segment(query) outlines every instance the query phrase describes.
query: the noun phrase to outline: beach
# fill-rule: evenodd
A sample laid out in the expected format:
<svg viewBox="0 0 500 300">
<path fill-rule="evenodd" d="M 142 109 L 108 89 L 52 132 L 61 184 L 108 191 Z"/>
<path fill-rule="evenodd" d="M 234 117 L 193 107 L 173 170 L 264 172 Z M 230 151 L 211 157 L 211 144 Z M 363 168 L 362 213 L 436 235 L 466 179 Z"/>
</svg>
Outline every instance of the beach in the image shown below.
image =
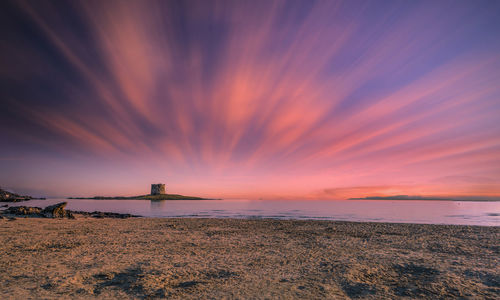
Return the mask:
<svg viewBox="0 0 500 300">
<path fill-rule="evenodd" d="M 500 227 L 312 221 L 233 219 L 180 219 L 158 218 L 102 219 L 79 217 L 73 220 L 65 219 L 23 218 L 0 220 L 0 296 L 4 299 L 102 298 L 139 299 L 147 298 L 198 299 L 236 298 L 240 299 L 369 298 L 469 298 L 498 299 L 500 295 Z"/>
</svg>

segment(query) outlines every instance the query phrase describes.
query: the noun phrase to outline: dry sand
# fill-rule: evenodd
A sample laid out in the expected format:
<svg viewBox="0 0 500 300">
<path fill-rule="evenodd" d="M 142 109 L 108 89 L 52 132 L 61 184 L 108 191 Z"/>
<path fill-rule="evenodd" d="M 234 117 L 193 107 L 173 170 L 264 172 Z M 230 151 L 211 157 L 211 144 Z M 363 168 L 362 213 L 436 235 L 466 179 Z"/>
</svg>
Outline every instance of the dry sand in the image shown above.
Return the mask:
<svg viewBox="0 0 500 300">
<path fill-rule="evenodd" d="M 479 298 L 500 299 L 499 237 L 500 227 L 452 226 L 311 221 L 208 219 L 93 219 L 61 220 L 33 219 L 0 220 L 0 298 L 34 299 L 49 298 L 195 298 L 213 299 L 228 298 L 331 298 L 337 299 L 356 298 Z"/>
</svg>

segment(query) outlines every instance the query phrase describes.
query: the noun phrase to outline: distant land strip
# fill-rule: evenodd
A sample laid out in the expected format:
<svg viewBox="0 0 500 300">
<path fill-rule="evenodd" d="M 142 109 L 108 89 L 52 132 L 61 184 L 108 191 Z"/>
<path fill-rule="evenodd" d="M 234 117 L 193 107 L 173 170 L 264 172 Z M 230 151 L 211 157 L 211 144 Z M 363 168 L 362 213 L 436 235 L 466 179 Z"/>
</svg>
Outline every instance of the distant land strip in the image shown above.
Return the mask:
<svg viewBox="0 0 500 300">
<path fill-rule="evenodd" d="M 490 202 L 500 201 L 500 197 L 491 197 L 479 196 L 457 197 L 444 197 L 422 196 L 414 195 L 416 196 L 406 195 L 396 195 L 394 196 L 373 196 L 353 198 L 349 198 L 348 200 L 424 200 L 447 201 L 492 201 Z"/>
<path fill-rule="evenodd" d="M 107 197 L 105 196 L 83 197 L 69 197 L 66 199 L 82 199 L 105 200 L 212 200 L 214 199 L 200 198 L 202 197 L 187 196 L 175 194 L 161 194 L 159 195 L 143 195 L 126 197 L 126 196 Z"/>
</svg>

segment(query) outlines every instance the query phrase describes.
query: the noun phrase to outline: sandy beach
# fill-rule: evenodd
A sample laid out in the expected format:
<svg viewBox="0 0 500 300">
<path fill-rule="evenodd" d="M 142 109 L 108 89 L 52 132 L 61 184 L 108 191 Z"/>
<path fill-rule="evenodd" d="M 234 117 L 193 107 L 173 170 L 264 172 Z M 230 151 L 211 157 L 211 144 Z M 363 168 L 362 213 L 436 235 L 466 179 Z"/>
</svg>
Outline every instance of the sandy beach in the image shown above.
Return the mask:
<svg viewBox="0 0 500 300">
<path fill-rule="evenodd" d="M 67 219 L 19 218 L 15 220 L 0 219 L 0 295 L 2 299 L 55 298 L 200 298 L 209 299 L 232 298 L 286 299 L 323 298 L 347 299 L 352 298 L 471 298 L 498 299 L 500 295 L 500 270 L 499 265 L 500 227 L 458 226 L 315 221 L 208 219 L 99 219 L 87 218 Z"/>
</svg>

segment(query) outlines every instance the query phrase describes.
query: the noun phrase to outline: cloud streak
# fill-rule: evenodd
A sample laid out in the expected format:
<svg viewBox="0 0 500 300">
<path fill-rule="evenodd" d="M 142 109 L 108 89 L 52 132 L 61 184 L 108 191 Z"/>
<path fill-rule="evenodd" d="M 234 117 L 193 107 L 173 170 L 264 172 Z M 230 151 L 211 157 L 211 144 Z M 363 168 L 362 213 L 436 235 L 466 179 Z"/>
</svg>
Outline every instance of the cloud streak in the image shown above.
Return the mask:
<svg viewBox="0 0 500 300">
<path fill-rule="evenodd" d="M 292 1 L 213 2 L 197 1 L 75 1 L 61 4 L 22 1 L 2 3 L 2 69 L 0 73 L 3 109 L 0 114 L 1 138 L 10 142 L 0 152 L 3 158 L 21 152 L 41 167 L 52 159 L 59 165 L 72 165 L 76 173 L 89 171 L 80 159 L 120 165 L 131 172 L 155 168 L 149 177 L 164 180 L 176 176 L 189 183 L 178 188 L 193 189 L 200 172 L 207 175 L 201 179 L 215 184 L 222 195 L 257 196 L 256 189 L 267 195 L 316 195 L 314 191 L 333 186 L 402 186 L 401 181 L 413 182 L 425 191 L 431 178 L 461 176 L 500 179 L 499 161 L 500 153 L 499 99 L 500 61 L 499 25 L 496 16 L 500 9 L 495 2 L 424 2 Z M 444 194 L 466 193 L 467 187 L 477 190 L 472 183 L 446 181 L 437 190 Z M 25 166 L 20 163 L 6 166 L 14 171 Z M 490 195 L 498 190 L 485 188 L 480 193 Z M 200 188 L 201 193 L 215 193 L 212 188 Z M 43 184 L 34 178 L 32 184 Z"/>
</svg>

